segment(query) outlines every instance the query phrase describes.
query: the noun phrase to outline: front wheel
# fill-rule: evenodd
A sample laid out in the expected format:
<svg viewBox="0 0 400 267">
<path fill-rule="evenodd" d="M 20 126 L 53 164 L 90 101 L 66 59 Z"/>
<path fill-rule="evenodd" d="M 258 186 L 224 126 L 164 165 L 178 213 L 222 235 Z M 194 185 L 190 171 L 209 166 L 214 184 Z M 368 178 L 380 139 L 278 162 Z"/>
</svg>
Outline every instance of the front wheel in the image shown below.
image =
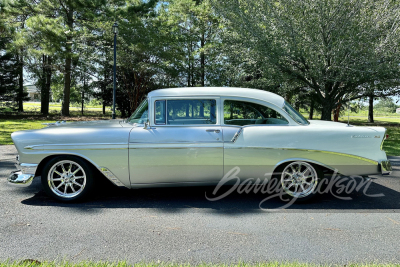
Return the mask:
<svg viewBox="0 0 400 267">
<path fill-rule="evenodd" d="M 313 166 L 307 162 L 299 161 L 289 163 L 289 164 L 284 167 L 280 177 L 280 183 L 284 192 L 291 197 L 296 199 L 296 202 L 306 201 L 310 199 L 315 196 L 317 189 L 318 184 L 323 175 L 317 166 Z"/>
<path fill-rule="evenodd" d="M 90 166 L 82 159 L 72 156 L 60 156 L 50 160 L 43 169 L 41 179 L 42 184 L 45 191 L 48 195 L 58 200 L 65 202 L 70 202 L 82 200 L 88 196 L 93 186 L 93 172 Z"/>
</svg>

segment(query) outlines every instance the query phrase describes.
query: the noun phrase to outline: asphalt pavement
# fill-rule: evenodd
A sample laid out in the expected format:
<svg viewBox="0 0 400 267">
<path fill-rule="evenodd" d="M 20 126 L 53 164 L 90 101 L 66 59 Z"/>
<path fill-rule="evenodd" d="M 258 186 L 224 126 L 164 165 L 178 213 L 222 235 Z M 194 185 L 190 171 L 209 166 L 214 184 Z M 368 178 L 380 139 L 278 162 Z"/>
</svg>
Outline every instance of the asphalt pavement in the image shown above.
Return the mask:
<svg viewBox="0 0 400 267">
<path fill-rule="evenodd" d="M 181 263 L 221 263 L 279 261 L 292 261 L 327 264 L 340 264 L 372 262 L 385 263 L 400 263 L 400 157 L 391 158 L 395 170 L 391 176 L 374 176 L 368 188 L 337 196 L 326 194 L 319 196 L 311 203 L 293 205 L 285 209 L 276 209 L 283 204 L 276 198 L 264 202 L 260 210 L 260 202 L 268 196 L 260 193 L 239 194 L 233 193 L 219 201 L 208 201 L 205 196 L 212 193 L 214 187 L 171 188 L 130 190 L 111 187 L 104 188 L 89 202 L 74 204 L 62 204 L 46 196 L 37 178 L 29 188 L 18 188 L 8 185 L 6 179 L 10 171 L 14 170 L 14 160 L 16 152 L 13 146 L 0 146 L 0 260 L 12 260 L 35 259 L 40 261 L 66 259 L 74 262 L 84 260 L 126 260 L 130 263 L 163 261 Z M 346 196 L 352 200 L 338 199 Z"/>
</svg>

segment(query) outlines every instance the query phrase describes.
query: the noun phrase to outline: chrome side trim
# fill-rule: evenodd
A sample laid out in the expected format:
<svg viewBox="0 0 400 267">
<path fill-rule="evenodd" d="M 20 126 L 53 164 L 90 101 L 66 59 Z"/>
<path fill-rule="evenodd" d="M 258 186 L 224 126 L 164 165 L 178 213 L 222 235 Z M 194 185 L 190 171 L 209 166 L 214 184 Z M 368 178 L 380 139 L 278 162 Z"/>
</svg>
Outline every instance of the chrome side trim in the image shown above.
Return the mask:
<svg viewBox="0 0 400 267">
<path fill-rule="evenodd" d="M 383 161 L 380 163 L 381 169 L 382 176 L 383 175 L 390 175 L 392 171 L 392 169 L 391 162 L 389 161 Z"/>
<path fill-rule="evenodd" d="M 104 176 L 114 184 L 117 186 L 122 187 L 126 186 L 125 185 L 121 183 L 117 177 L 108 169 L 104 167 L 98 167 L 98 169 L 102 172 Z"/>
<path fill-rule="evenodd" d="M 8 178 L 8 180 L 9 184 L 21 187 L 25 187 L 30 186 L 35 176 L 34 174 L 24 174 L 20 171 L 15 171 L 11 172 Z"/>
<path fill-rule="evenodd" d="M 125 143 L 73 143 L 71 144 L 43 144 L 37 145 L 25 146 L 24 149 L 41 149 L 41 147 L 50 146 L 59 146 L 66 147 L 68 148 L 62 148 L 65 149 L 70 149 L 67 147 L 77 146 L 79 147 L 84 146 L 100 146 L 125 145 L 127 146 L 129 144 Z M 109 149 L 127 149 L 127 147 L 125 148 L 106 148 Z M 74 148 L 74 150 L 81 150 L 81 148 Z M 54 150 L 51 148 L 46 148 L 46 150 Z M 95 149 L 104 149 L 102 148 L 92 148 Z M 58 148 L 54 148 L 55 149 L 59 149 Z"/>
<path fill-rule="evenodd" d="M 238 138 L 242 132 L 243 130 L 243 128 L 240 128 L 235 134 L 231 140 L 232 143 L 235 143 Z"/>
<path fill-rule="evenodd" d="M 365 161 L 374 165 L 376 165 L 380 164 L 376 161 L 366 158 L 350 154 L 343 153 L 330 151 L 319 150 L 305 149 L 285 148 L 281 148 L 261 147 L 252 147 L 248 146 L 250 147 L 225 147 L 225 149 L 265 149 L 284 150 L 302 151 L 307 152 L 317 152 L 322 153 L 335 155 L 347 157 L 356 159 L 360 160 Z"/>
<path fill-rule="evenodd" d="M 212 143 L 222 143 L 222 141 L 176 141 L 172 142 L 129 142 L 129 144 L 152 144 L 156 145 L 171 144 L 195 144 Z"/>
<path fill-rule="evenodd" d="M 194 146 L 180 147 L 172 147 L 168 146 L 162 147 L 142 146 L 138 146 L 134 147 L 129 147 L 129 149 L 199 149 L 208 148 L 223 149 L 223 147 L 209 146 L 204 146 L 198 147 Z"/>
</svg>

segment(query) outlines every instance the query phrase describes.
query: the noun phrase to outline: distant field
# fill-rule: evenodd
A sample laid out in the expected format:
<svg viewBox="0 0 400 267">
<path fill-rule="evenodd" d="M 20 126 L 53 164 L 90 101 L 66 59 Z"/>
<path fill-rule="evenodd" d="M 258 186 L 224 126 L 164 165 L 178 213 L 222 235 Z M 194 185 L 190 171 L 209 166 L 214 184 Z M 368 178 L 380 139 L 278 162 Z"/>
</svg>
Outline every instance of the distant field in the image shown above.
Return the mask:
<svg viewBox="0 0 400 267">
<path fill-rule="evenodd" d="M 24 106 L 24 111 L 35 111 L 39 112 L 41 106 L 40 102 L 25 102 L 23 106 Z M 89 105 L 85 105 L 84 108 L 84 112 L 85 110 L 96 111 L 101 111 L 103 106 L 99 105 L 93 106 Z M 61 111 L 61 103 L 50 103 L 49 107 L 50 111 Z M 75 106 L 74 104 L 69 107 L 71 111 L 75 110 L 79 111 L 81 110 L 81 106 L 77 104 Z M 106 112 L 111 111 L 111 107 L 106 107 Z"/>
</svg>

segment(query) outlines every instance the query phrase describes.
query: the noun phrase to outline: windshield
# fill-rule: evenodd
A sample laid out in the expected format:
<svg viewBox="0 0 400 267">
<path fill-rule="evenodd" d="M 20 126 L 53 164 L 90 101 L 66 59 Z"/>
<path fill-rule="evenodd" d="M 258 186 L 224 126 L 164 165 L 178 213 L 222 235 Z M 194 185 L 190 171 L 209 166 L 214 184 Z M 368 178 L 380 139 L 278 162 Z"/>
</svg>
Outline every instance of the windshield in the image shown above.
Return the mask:
<svg viewBox="0 0 400 267">
<path fill-rule="evenodd" d="M 134 112 L 129 119 L 126 120 L 128 121 L 126 122 L 134 124 L 132 123 L 144 124 L 148 119 L 148 103 L 147 99 L 145 99 Z"/>
<path fill-rule="evenodd" d="M 283 106 L 283 109 L 287 112 L 290 117 L 298 123 L 304 125 L 308 125 L 309 123 L 302 115 L 301 113 L 300 113 L 296 110 L 288 103 L 287 104 L 286 100 Z"/>
</svg>

